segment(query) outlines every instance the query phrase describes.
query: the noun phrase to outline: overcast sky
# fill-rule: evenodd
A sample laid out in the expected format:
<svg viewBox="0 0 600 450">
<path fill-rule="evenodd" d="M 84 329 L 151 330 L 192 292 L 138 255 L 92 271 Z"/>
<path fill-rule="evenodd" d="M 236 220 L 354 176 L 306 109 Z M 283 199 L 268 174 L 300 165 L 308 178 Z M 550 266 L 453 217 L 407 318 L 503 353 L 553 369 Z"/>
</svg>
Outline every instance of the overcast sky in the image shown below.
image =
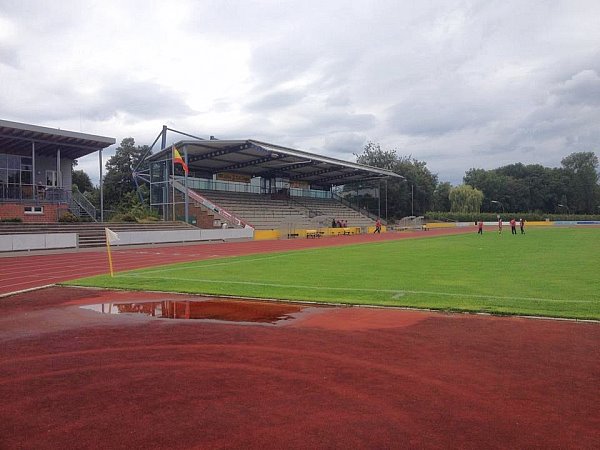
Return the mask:
<svg viewBox="0 0 600 450">
<path fill-rule="evenodd" d="M 0 117 L 4 119 L 113 137 L 119 142 L 126 137 L 134 137 L 137 144 L 151 144 L 164 125 L 202 137 L 252 138 L 352 161 L 368 140 L 426 162 L 440 180 L 459 184 L 465 171 L 472 167 L 489 169 L 516 162 L 559 166 L 562 158 L 575 151 L 600 151 L 600 0 L 407 1 L 403 0 L 199 1 L 64 0 L 58 1 L 0 0 Z M 97 183 L 97 154 L 79 161 Z"/>
</svg>

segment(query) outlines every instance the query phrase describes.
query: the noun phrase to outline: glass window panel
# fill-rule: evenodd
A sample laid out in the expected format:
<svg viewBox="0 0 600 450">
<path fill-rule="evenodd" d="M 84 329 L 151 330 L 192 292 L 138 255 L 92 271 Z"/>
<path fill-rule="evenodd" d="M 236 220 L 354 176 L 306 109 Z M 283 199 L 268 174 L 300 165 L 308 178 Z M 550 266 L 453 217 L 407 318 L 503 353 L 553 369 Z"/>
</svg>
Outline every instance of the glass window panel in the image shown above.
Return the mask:
<svg viewBox="0 0 600 450">
<path fill-rule="evenodd" d="M 12 155 L 6 155 L 7 157 L 7 168 L 10 169 L 19 169 L 20 167 L 20 156 Z"/>
<path fill-rule="evenodd" d="M 6 198 L 15 199 L 21 198 L 20 197 L 20 188 L 18 185 L 10 184 L 6 186 Z"/>
<path fill-rule="evenodd" d="M 56 186 L 57 184 L 57 176 L 56 171 L 48 170 L 46 170 L 46 185 L 49 186 Z"/>
<path fill-rule="evenodd" d="M 11 184 L 20 184 L 20 171 L 16 170 L 9 169 L 8 172 L 8 183 Z"/>
<path fill-rule="evenodd" d="M 160 204 L 165 202 L 166 201 L 165 197 L 166 185 L 163 183 L 159 184 L 153 184 L 151 187 L 151 204 Z"/>
<path fill-rule="evenodd" d="M 32 182 L 32 172 L 30 171 L 21 171 L 21 183 L 24 184 L 31 184 Z"/>
<path fill-rule="evenodd" d="M 0 169 L 5 169 L 7 166 L 7 155 L 5 154 L 0 153 Z"/>
<path fill-rule="evenodd" d="M 6 184 L 8 181 L 8 174 L 6 169 L 4 168 L 0 168 L 0 183 L 2 183 Z"/>
<path fill-rule="evenodd" d="M 165 162 L 163 161 L 161 162 L 153 162 L 151 165 L 151 181 L 154 182 L 164 181 L 165 177 Z"/>
<path fill-rule="evenodd" d="M 21 170 L 32 170 L 32 158 L 28 157 L 21 157 Z"/>
</svg>

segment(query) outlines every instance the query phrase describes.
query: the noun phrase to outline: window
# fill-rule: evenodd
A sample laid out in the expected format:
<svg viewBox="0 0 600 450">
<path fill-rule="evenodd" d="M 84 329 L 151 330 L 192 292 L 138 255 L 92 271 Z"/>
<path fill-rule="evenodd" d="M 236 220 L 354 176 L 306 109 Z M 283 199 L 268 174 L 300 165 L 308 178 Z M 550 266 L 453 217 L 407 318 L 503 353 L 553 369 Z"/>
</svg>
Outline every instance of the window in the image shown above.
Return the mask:
<svg viewBox="0 0 600 450">
<path fill-rule="evenodd" d="M 49 186 L 57 186 L 57 175 L 56 171 L 52 170 L 46 170 L 46 185 Z"/>
<path fill-rule="evenodd" d="M 24 171 L 31 171 L 32 169 L 32 158 L 28 157 L 21 157 L 21 170 Z"/>
<path fill-rule="evenodd" d="M 24 213 L 27 214 L 43 214 L 43 206 L 25 206 L 24 209 Z"/>
</svg>

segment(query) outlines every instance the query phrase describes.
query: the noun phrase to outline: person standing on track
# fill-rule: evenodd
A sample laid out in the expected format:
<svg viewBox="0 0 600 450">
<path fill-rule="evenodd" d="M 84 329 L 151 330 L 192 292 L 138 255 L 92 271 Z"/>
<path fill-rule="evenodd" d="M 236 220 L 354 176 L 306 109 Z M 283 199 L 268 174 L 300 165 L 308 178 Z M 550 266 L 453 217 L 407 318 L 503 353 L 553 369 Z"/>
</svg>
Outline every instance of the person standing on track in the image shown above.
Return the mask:
<svg viewBox="0 0 600 450">
<path fill-rule="evenodd" d="M 502 232 L 502 225 L 503 227 L 502 219 L 499 215 L 498 217 L 498 233 L 501 234 Z"/>
<path fill-rule="evenodd" d="M 375 229 L 374 234 L 376 233 L 380 234 L 381 232 L 381 220 L 378 218 L 375 225 Z"/>
<path fill-rule="evenodd" d="M 481 220 L 479 220 L 478 225 L 478 234 L 483 234 L 483 221 Z"/>
</svg>

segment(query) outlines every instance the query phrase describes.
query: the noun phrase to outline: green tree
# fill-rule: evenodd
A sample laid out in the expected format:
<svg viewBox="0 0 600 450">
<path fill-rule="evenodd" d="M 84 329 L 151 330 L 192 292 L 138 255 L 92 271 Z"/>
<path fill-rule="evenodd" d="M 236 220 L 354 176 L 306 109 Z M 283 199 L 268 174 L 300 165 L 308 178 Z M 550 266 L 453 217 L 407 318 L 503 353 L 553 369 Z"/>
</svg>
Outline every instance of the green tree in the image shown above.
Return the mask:
<svg viewBox="0 0 600 450">
<path fill-rule="evenodd" d="M 598 203 L 598 171 L 599 162 L 598 157 L 592 152 L 577 152 L 571 154 L 563 159 L 561 163 L 569 178 L 569 188 L 567 196 L 569 209 L 573 212 L 590 214 L 593 213 Z"/>
<path fill-rule="evenodd" d="M 74 170 L 72 173 L 72 184 L 77 186 L 80 192 L 84 193 L 87 192 L 91 192 L 94 188 L 90 179 L 87 173 L 82 170 Z"/>
<path fill-rule="evenodd" d="M 479 213 L 485 195 L 479 190 L 475 189 L 471 186 L 466 184 L 461 185 L 451 189 L 449 196 L 451 204 L 451 212 L 468 213 Z"/>
<path fill-rule="evenodd" d="M 388 218 L 399 218 L 413 214 L 420 215 L 431 208 L 433 201 L 433 194 L 437 185 L 437 175 L 431 173 L 427 167 L 425 162 L 419 161 L 409 156 L 398 156 L 396 150 L 383 150 L 378 143 L 369 142 L 365 146 L 362 154 L 356 155 L 358 163 L 392 171 L 403 176 L 404 180 L 397 178 L 387 180 L 387 192 Z M 355 186 L 345 186 L 346 191 L 352 192 Z M 379 184 L 363 183 L 363 186 L 375 187 Z"/>
<path fill-rule="evenodd" d="M 432 206 L 433 211 L 445 212 L 449 212 L 451 208 L 451 204 L 449 196 L 452 186 L 450 182 L 442 182 L 437 185 L 434 192 Z"/>
<path fill-rule="evenodd" d="M 133 169 L 136 168 L 144 156 L 148 151 L 148 146 L 136 146 L 133 138 L 129 137 L 122 140 L 120 146 L 116 149 L 116 153 L 107 161 L 106 166 L 107 171 L 104 181 L 104 198 L 105 208 L 111 210 L 117 210 L 121 209 L 121 203 L 127 203 L 127 194 L 136 191 L 136 186 L 132 178 Z"/>
<path fill-rule="evenodd" d="M 392 171 L 394 170 L 398 159 L 395 150 L 383 150 L 379 143 L 368 142 L 365 146 L 362 153 L 359 155 L 355 154 L 358 163 Z"/>
<path fill-rule="evenodd" d="M 501 202 L 507 212 L 522 212 L 527 211 L 554 212 L 557 204 L 563 204 L 567 201 L 562 199 L 567 195 L 570 182 L 568 172 L 562 168 L 547 168 L 540 165 L 525 165 L 518 163 L 491 170 L 478 169 L 474 168 L 467 171 L 463 179 L 464 183 L 470 185 L 484 193 L 484 202 L 481 210 L 488 212 L 497 211 L 497 206 L 492 201 Z"/>
</svg>

